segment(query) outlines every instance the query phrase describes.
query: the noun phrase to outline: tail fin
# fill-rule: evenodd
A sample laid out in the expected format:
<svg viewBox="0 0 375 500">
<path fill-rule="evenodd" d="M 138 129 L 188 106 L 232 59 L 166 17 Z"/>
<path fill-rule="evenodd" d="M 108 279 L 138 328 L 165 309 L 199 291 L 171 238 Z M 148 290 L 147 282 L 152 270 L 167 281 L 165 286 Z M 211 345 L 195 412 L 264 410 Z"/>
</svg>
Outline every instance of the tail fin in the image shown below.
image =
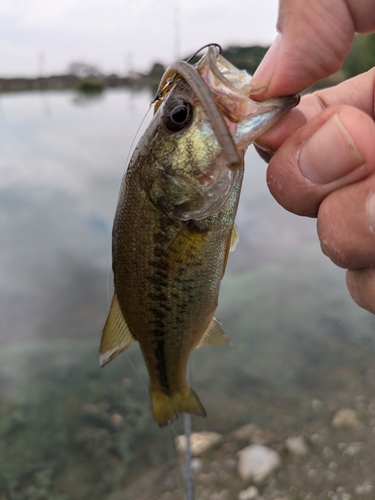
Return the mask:
<svg viewBox="0 0 375 500">
<path fill-rule="evenodd" d="M 186 390 L 175 392 L 170 395 L 150 389 L 150 392 L 154 417 L 160 427 L 162 427 L 172 422 L 180 412 L 190 413 L 205 417 L 206 416 L 206 412 L 197 395 L 189 386 L 186 386 Z"/>
</svg>

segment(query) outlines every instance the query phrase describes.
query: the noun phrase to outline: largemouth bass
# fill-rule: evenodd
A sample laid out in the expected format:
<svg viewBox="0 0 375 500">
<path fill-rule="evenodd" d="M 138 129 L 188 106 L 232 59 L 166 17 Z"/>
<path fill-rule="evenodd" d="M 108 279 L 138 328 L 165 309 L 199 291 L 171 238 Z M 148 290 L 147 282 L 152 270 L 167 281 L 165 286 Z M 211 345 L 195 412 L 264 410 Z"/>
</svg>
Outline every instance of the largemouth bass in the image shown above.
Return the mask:
<svg viewBox="0 0 375 500">
<path fill-rule="evenodd" d="M 150 376 L 150 394 L 154 417 L 161 427 L 173 421 L 180 411 L 205 416 L 206 412 L 195 392 L 188 386 L 186 374 L 189 355 L 196 347 L 213 344 L 230 344 L 214 314 L 218 301 L 219 287 L 224 274 L 229 252 L 237 243 L 237 232 L 234 223 L 242 183 L 244 151 L 252 142 L 299 102 L 297 95 L 257 103 L 249 99 L 250 77 L 246 72 L 240 71 L 223 58 L 216 47 L 211 46 L 195 67 L 183 61 L 170 66 L 161 80 L 152 121 L 137 145 L 121 185 L 113 229 L 112 251 L 115 292 L 101 341 L 100 360 L 102 366 L 138 340 Z"/>
</svg>

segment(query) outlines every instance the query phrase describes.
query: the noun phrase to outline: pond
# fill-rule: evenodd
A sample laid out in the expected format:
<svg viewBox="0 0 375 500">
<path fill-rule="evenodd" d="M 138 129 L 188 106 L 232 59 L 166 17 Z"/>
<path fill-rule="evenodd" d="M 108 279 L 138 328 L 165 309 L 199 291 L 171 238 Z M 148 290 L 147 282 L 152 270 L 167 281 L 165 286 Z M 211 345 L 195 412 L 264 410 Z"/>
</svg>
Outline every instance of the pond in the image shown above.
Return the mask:
<svg viewBox="0 0 375 500">
<path fill-rule="evenodd" d="M 120 184 L 132 142 L 149 107 L 151 93 L 116 89 L 89 99 L 72 91 L 1 95 L 1 225 L 0 438 L 0 499 L 25 500 L 184 498 L 183 474 L 180 459 L 174 445 L 175 435 L 183 433 L 182 418 L 171 427 L 159 429 L 152 419 L 149 401 L 147 375 L 137 344 L 101 370 L 98 361 L 99 344 L 112 293 L 112 276 L 110 254 L 112 222 Z M 371 499 L 374 461 L 366 459 L 374 452 L 375 372 L 375 317 L 355 306 L 345 288 L 344 271 L 335 267 L 320 251 L 315 220 L 297 217 L 284 211 L 269 194 L 265 182 L 266 166 L 251 147 L 246 156 L 246 172 L 237 219 L 240 241 L 230 258 L 222 285 L 217 314 L 234 347 L 205 347 L 193 353 L 191 362 L 192 382 L 208 413 L 207 419 L 193 418 L 193 431 L 219 431 L 227 445 L 205 458 L 199 467 L 217 467 L 221 457 L 233 469 L 237 450 L 230 433 L 246 424 L 254 424 L 260 432 L 274 437 L 262 439 L 284 457 L 281 470 L 259 487 L 264 499 L 272 499 L 276 490 L 288 498 L 328 498 L 329 492 L 344 500 L 344 493 Z M 236 470 L 228 471 L 226 479 L 201 486 L 197 475 L 197 498 L 234 499 L 247 485 L 236 478 Z M 356 429 L 332 428 L 332 416 L 343 407 L 355 410 L 362 424 Z M 296 458 L 285 452 L 285 439 L 302 434 L 310 450 L 307 458 Z M 314 476 L 313 457 L 331 474 Z M 351 462 L 344 452 L 351 443 L 361 443 Z M 295 477 L 305 477 L 298 486 Z M 150 112 L 141 129 L 146 127 Z"/>
</svg>

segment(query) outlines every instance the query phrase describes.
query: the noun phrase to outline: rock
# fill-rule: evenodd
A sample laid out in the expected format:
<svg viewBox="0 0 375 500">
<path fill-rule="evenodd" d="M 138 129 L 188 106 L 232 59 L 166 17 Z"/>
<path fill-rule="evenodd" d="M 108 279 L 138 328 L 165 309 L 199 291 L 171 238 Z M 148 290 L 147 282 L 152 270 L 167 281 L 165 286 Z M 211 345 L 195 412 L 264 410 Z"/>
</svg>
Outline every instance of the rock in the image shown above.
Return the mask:
<svg viewBox="0 0 375 500">
<path fill-rule="evenodd" d="M 226 468 L 230 470 L 234 470 L 236 468 L 237 462 L 236 460 L 232 458 L 229 458 L 225 460 L 225 464 Z"/>
<path fill-rule="evenodd" d="M 370 482 L 366 481 L 361 485 L 359 485 L 355 487 L 355 493 L 359 495 L 366 495 L 371 493 L 374 491 L 374 487 Z"/>
<path fill-rule="evenodd" d="M 308 453 L 308 449 L 305 442 L 304 438 L 301 436 L 297 436 L 295 437 L 289 437 L 286 441 L 286 445 L 287 449 L 292 455 L 301 456 L 305 455 Z"/>
<path fill-rule="evenodd" d="M 262 445 L 254 444 L 245 448 L 238 453 L 239 458 L 238 465 L 238 473 L 243 480 L 251 480 L 258 484 L 263 482 L 271 473 L 281 465 L 281 460 L 279 454 L 273 450 Z"/>
<path fill-rule="evenodd" d="M 121 414 L 115 413 L 110 417 L 110 421 L 113 426 L 117 428 L 119 428 L 122 426 L 124 418 L 120 415 Z"/>
<path fill-rule="evenodd" d="M 238 441 L 245 441 L 256 444 L 268 444 L 272 442 L 277 441 L 277 436 L 269 431 L 266 431 L 253 424 L 247 424 L 232 432 L 233 437 Z"/>
<path fill-rule="evenodd" d="M 314 411 L 318 412 L 322 410 L 324 406 L 321 400 L 315 398 L 311 400 L 311 406 L 313 410 Z"/>
<path fill-rule="evenodd" d="M 198 472 L 201 470 L 202 466 L 202 460 L 199 458 L 193 458 L 191 461 L 191 468 L 194 472 Z"/>
<path fill-rule="evenodd" d="M 338 428 L 342 428 L 346 427 L 354 429 L 359 427 L 362 425 L 359 416 L 358 412 L 352 409 L 347 408 L 343 408 L 337 411 L 332 420 L 333 427 Z"/>
<path fill-rule="evenodd" d="M 170 492 L 166 492 L 162 495 L 161 500 L 173 500 L 173 494 Z"/>
<path fill-rule="evenodd" d="M 202 432 L 198 433 L 191 433 L 191 448 L 192 456 L 200 456 L 217 444 L 222 440 L 222 436 L 220 434 L 213 432 Z M 176 447 L 180 453 L 184 453 L 186 450 L 186 439 L 185 435 L 181 435 L 176 437 Z"/>
<path fill-rule="evenodd" d="M 241 440 L 245 441 L 249 441 L 253 436 L 254 434 L 258 429 L 257 425 L 251 424 L 247 424 L 243 426 L 234 431 L 233 432 L 233 437 L 237 440 L 241 441 Z"/>
<path fill-rule="evenodd" d="M 358 442 L 352 442 L 354 443 L 350 443 L 345 447 L 344 452 L 346 455 L 351 456 L 355 456 L 359 453 L 361 449 L 362 443 Z"/>
<path fill-rule="evenodd" d="M 259 498 L 259 493 L 258 489 L 254 486 L 251 486 L 245 490 L 240 491 L 238 498 L 238 500 L 254 500 L 258 498 Z"/>
<path fill-rule="evenodd" d="M 99 412 L 99 410 L 97 406 L 93 404 L 87 403 L 89 404 L 84 404 L 82 407 L 83 412 L 87 414 L 95 414 Z"/>
<path fill-rule="evenodd" d="M 317 445 L 321 445 L 323 443 L 323 439 L 322 436 L 317 433 L 315 433 L 310 436 L 310 440 L 313 444 Z"/>
</svg>

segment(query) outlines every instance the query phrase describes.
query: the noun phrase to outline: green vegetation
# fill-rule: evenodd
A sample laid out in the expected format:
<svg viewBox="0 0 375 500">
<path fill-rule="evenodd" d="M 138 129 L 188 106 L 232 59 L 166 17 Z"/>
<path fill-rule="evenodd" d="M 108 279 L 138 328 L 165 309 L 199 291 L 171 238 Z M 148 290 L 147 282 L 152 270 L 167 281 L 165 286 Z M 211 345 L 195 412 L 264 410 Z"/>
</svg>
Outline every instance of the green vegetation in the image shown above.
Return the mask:
<svg viewBox="0 0 375 500">
<path fill-rule="evenodd" d="M 263 58 L 269 47 L 257 46 L 245 47 L 235 46 L 231 46 L 222 50 L 222 56 L 232 63 L 235 66 L 240 69 L 245 69 L 249 74 L 253 74 Z"/>
<path fill-rule="evenodd" d="M 331 86 L 337 85 L 345 80 L 356 76 L 367 71 L 373 67 L 375 67 L 375 35 L 373 32 L 372 34 L 356 35 L 353 42 L 351 50 L 345 59 L 342 66 L 339 71 L 327 78 L 323 79 L 312 86 L 309 90 L 312 91 Z"/>
<path fill-rule="evenodd" d="M 350 78 L 367 71 L 375 66 L 375 33 L 370 34 L 356 35 L 350 52 L 345 59 L 341 69 L 335 74 L 319 83 L 316 87 L 323 87 L 337 84 L 346 79 Z M 253 74 L 267 51 L 269 47 L 255 46 L 247 47 L 231 46 L 222 50 L 222 55 L 238 68 L 245 69 L 248 73 Z"/>
<path fill-rule="evenodd" d="M 89 77 L 81 79 L 80 79 L 76 89 L 85 94 L 98 94 L 102 92 L 104 90 L 105 86 L 105 82 L 101 78 L 93 77 Z"/>
<path fill-rule="evenodd" d="M 373 67 L 375 67 L 375 32 L 370 34 L 362 35 L 356 35 L 350 52 L 345 59 L 342 69 L 346 78 L 350 78 L 359 74 L 367 71 Z"/>
<path fill-rule="evenodd" d="M 147 76 L 150 80 L 156 80 L 159 82 L 163 75 L 165 70 L 165 68 L 162 64 L 157 62 L 156 64 L 155 62 Z"/>
<path fill-rule="evenodd" d="M 253 74 L 255 70 L 263 58 L 269 47 L 257 46 L 242 47 L 240 46 L 230 46 L 227 48 L 223 48 L 221 53 L 223 57 L 229 61 L 235 66 L 240 69 L 246 70 L 249 74 Z M 194 57 L 191 62 L 194 64 L 202 57 L 203 52 Z M 183 59 L 187 59 L 189 57 L 188 55 Z"/>
</svg>

